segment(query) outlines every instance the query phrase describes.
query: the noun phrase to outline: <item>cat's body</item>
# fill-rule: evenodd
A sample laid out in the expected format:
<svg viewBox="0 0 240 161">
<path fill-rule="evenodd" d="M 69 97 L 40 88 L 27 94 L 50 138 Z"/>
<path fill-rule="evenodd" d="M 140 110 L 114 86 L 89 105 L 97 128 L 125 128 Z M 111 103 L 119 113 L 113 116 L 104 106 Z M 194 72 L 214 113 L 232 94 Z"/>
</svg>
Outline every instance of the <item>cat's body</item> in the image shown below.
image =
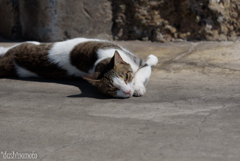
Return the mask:
<svg viewBox="0 0 240 161">
<path fill-rule="evenodd" d="M 158 61 L 156 57 L 151 54 L 146 62 L 125 49 L 111 42 L 102 40 L 94 39 L 76 38 L 70 40 L 53 43 L 49 43 L 29 42 L 18 44 L 12 47 L 6 48 L 0 47 L 0 77 L 38 77 L 59 79 L 73 77 L 82 77 L 87 80 L 92 84 L 98 87 L 98 88 L 102 93 L 111 95 L 115 97 L 130 97 L 133 95 L 140 96 L 145 93 L 145 86 L 151 74 L 151 66 L 156 65 Z"/>
</svg>

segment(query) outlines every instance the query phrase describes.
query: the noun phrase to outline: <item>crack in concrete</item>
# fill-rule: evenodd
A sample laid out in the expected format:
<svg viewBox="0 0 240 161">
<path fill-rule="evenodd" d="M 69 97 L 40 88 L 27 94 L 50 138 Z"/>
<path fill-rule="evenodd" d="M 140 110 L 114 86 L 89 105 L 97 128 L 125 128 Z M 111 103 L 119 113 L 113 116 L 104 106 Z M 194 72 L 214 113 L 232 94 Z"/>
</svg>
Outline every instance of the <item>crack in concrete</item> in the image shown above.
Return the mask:
<svg viewBox="0 0 240 161">
<path fill-rule="evenodd" d="M 234 94 L 231 95 L 231 96 L 221 103 L 221 107 L 217 109 L 210 110 L 210 112 L 206 115 L 205 115 L 201 121 L 197 124 L 194 124 L 194 126 L 196 126 L 198 130 L 198 131 L 195 136 L 197 139 L 199 135 L 202 131 L 202 130 L 200 126 L 207 121 L 208 118 L 214 114 L 215 114 L 220 110 L 224 108 L 225 108 L 229 107 L 225 104 L 232 99 Z"/>
<path fill-rule="evenodd" d="M 201 126 L 200 128 L 201 124 L 205 123 L 208 117 L 209 117 L 218 111 L 220 109 L 213 109 L 215 110 L 211 110 L 208 114 L 204 116 L 202 120 L 197 124 L 194 124 L 195 127 L 197 127 L 198 131 L 195 135 L 195 136 L 197 139 L 199 135 L 202 131 Z"/>
<path fill-rule="evenodd" d="M 182 53 L 173 58 L 162 63 L 161 68 L 162 69 L 166 68 L 169 65 L 174 63 L 177 64 L 184 64 L 198 67 L 203 68 L 209 67 L 210 68 L 215 68 L 219 69 L 228 70 L 235 72 L 240 72 L 240 70 L 227 67 L 225 67 L 225 64 L 221 65 L 214 64 L 210 63 L 208 63 L 204 61 L 204 63 L 206 64 L 202 65 L 197 62 L 193 62 L 179 61 L 180 60 L 185 57 L 193 53 L 194 49 L 195 51 L 196 49 L 200 44 L 201 46 L 201 43 L 190 43 L 192 44 L 187 52 Z M 170 68 L 170 69 L 167 70 L 175 71 L 174 70 Z"/>
<path fill-rule="evenodd" d="M 191 54 L 193 50 L 194 52 L 195 48 L 200 44 L 198 43 L 192 43 L 192 45 L 188 51 L 179 55 L 173 59 L 172 58 L 172 62 L 179 61 L 177 60 L 181 59 L 186 56 L 190 54 L 190 52 Z"/>
<path fill-rule="evenodd" d="M 233 95 L 231 95 L 231 96 L 221 103 L 221 104 L 220 108 L 211 110 L 210 111 L 207 115 L 204 116 L 202 120 L 198 123 L 197 124 L 193 124 L 193 126 L 197 127 L 197 131 L 198 130 L 196 134 L 193 136 L 188 137 L 184 139 L 177 141 L 176 141 L 166 144 L 159 148 L 159 150 L 162 150 L 166 148 L 167 147 L 171 146 L 175 144 L 184 143 L 184 142 L 194 138 L 198 138 L 201 132 L 202 132 L 201 125 L 206 122 L 209 117 L 215 114 L 220 110 L 224 108 L 230 107 L 225 104 L 230 101 L 233 97 Z M 175 107 L 176 105 L 178 103 L 175 103 Z"/>
<path fill-rule="evenodd" d="M 171 58 L 171 59 L 166 61 L 162 63 L 161 67 L 163 68 L 166 67 L 166 66 L 176 62 L 181 59 L 187 55 L 191 54 L 199 44 L 200 43 L 190 43 L 192 44 L 188 51 L 180 54 L 173 58 Z"/>
<path fill-rule="evenodd" d="M 173 146 L 171 145 L 182 143 L 190 139 L 192 137 L 188 137 L 186 138 L 178 141 L 174 141 L 170 143 L 166 144 L 159 148 L 159 150 L 162 150 L 169 146 Z"/>
<path fill-rule="evenodd" d="M 223 66 L 225 65 L 219 66 L 215 64 L 208 63 L 204 65 L 201 65 L 196 62 L 187 62 L 181 61 L 183 62 L 175 62 L 178 64 L 184 64 L 197 67 L 202 68 L 206 68 L 207 67 L 212 68 L 216 68 L 225 70 L 229 70 L 235 72 L 240 72 L 240 70 L 229 68 Z"/>
</svg>

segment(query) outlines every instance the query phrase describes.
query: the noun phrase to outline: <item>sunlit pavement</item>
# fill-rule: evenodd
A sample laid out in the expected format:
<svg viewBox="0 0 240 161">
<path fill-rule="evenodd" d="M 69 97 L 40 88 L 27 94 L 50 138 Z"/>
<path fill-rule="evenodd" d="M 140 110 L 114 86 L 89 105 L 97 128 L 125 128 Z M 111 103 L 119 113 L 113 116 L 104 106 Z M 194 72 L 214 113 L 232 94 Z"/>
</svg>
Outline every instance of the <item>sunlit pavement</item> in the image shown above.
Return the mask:
<svg viewBox="0 0 240 161">
<path fill-rule="evenodd" d="M 152 74 L 147 87 L 146 95 L 142 97 L 134 97 L 127 99 L 114 99 L 103 96 L 93 87 L 83 80 L 64 81 L 33 79 L 0 79 L 0 160 L 4 160 L 4 153 L 37 153 L 37 160 L 46 161 L 52 160 L 65 161 L 89 161 L 111 161 L 115 160 L 138 161 L 200 161 L 204 160 L 211 161 L 239 161 L 240 155 L 240 42 L 199 42 L 157 43 L 134 41 L 125 42 L 116 42 L 145 59 L 150 54 L 156 55 L 159 60 L 158 65 L 152 69 Z M 9 43 L 0 43 L 0 46 L 9 46 Z"/>
</svg>

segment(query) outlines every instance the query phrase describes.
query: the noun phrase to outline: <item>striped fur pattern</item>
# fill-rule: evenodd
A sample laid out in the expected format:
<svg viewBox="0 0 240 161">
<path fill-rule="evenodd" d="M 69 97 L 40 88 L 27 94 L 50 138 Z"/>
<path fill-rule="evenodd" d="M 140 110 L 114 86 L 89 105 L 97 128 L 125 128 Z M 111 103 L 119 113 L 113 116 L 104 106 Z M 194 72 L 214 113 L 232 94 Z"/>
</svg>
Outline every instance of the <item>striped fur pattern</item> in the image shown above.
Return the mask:
<svg viewBox="0 0 240 161">
<path fill-rule="evenodd" d="M 7 77 L 31 77 L 50 78 L 58 79 L 76 77 L 82 77 L 98 88 L 103 93 L 115 97 L 120 97 L 127 98 L 133 96 L 140 96 L 144 95 L 146 91 L 145 87 L 150 76 L 151 72 L 151 66 L 156 65 L 158 61 L 157 57 L 150 55 L 146 62 L 130 52 L 114 43 L 104 40 L 80 38 L 73 39 L 60 42 L 52 43 L 26 42 L 18 44 L 8 48 L 0 47 L 0 78 Z"/>
</svg>

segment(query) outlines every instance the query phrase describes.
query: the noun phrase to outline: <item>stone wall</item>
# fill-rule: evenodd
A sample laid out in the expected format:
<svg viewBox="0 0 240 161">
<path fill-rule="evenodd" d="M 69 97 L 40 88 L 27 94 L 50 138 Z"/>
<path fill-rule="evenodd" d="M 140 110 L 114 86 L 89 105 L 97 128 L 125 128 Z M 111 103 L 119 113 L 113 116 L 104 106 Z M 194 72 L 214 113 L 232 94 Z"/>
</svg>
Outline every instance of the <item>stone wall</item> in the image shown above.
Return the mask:
<svg viewBox="0 0 240 161">
<path fill-rule="evenodd" d="M 124 40 L 134 39 L 158 41 L 163 42 L 168 41 L 191 40 L 215 40 L 219 41 L 226 40 L 236 40 L 240 33 L 240 23 L 239 19 L 240 7 L 240 0 L 166 0 L 121 0 L 119 1 L 113 1 L 113 11 L 114 9 L 113 18 L 114 22 L 113 27 L 113 35 L 115 39 Z"/>
<path fill-rule="evenodd" d="M 7 39 L 11 39 L 13 40 L 17 39 L 21 39 L 22 37 L 21 33 L 22 29 L 20 21 L 19 10 L 19 5 L 18 0 L 1 0 L 0 3 L 0 36 L 1 36 Z"/>
<path fill-rule="evenodd" d="M 223 41 L 228 40 L 235 41 L 240 34 L 240 0 L 20 0 L 0 0 L 0 36 L 6 39 L 17 40 L 57 41 L 77 37 L 85 37 L 121 40 L 147 40 L 163 42 L 170 41 L 193 40 L 210 40 Z"/>
<path fill-rule="evenodd" d="M 20 0 L 22 1 L 14 0 L 0 0 L 0 36 L 7 39 L 17 40 L 21 39 L 25 40 L 50 41 L 56 41 L 63 40 L 76 37 L 93 37 L 107 39 L 111 38 L 112 17 L 111 2 L 107 0 Z"/>
</svg>

